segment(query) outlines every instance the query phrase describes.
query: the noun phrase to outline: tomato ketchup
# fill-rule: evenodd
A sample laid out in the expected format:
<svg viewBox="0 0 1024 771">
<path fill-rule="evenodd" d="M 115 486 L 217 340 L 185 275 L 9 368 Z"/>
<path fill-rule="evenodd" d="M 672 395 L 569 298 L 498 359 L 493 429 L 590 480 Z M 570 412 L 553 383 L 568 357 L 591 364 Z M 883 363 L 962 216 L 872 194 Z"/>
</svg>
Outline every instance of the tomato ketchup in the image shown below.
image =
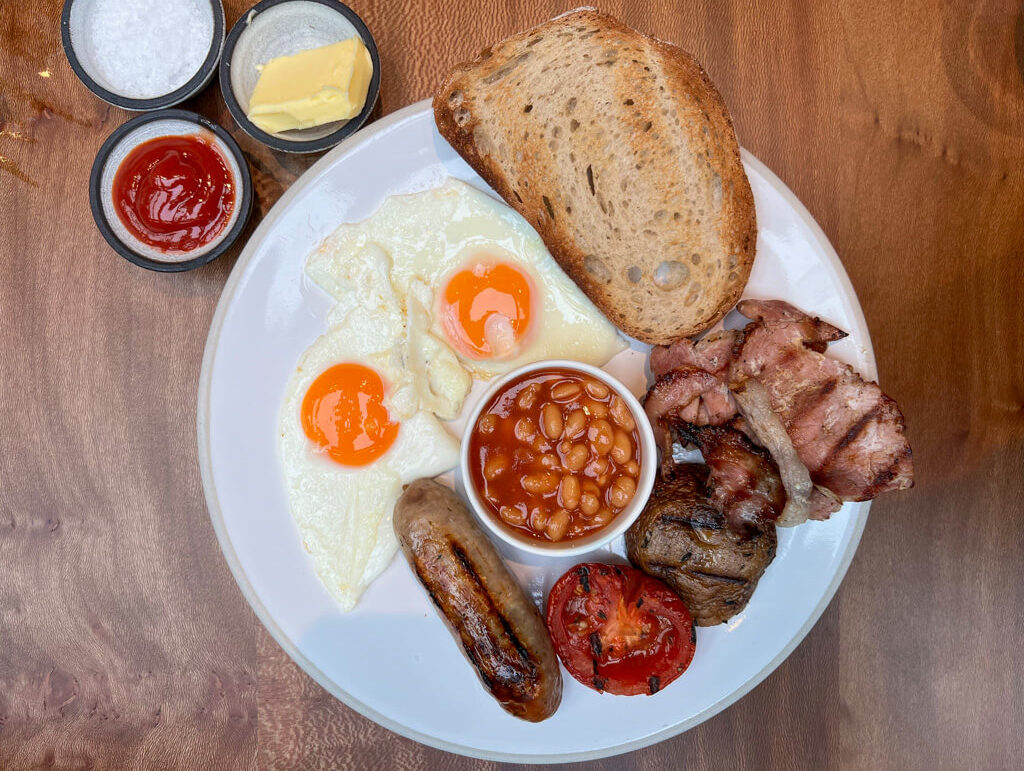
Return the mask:
<svg viewBox="0 0 1024 771">
<path fill-rule="evenodd" d="M 112 196 L 118 218 L 131 235 L 144 244 L 168 253 L 188 253 L 208 245 L 220 235 L 230 220 L 236 204 L 235 180 L 227 162 L 212 140 L 200 134 L 160 136 L 142 143 L 130 151 L 118 167 L 113 182 Z"/>
</svg>

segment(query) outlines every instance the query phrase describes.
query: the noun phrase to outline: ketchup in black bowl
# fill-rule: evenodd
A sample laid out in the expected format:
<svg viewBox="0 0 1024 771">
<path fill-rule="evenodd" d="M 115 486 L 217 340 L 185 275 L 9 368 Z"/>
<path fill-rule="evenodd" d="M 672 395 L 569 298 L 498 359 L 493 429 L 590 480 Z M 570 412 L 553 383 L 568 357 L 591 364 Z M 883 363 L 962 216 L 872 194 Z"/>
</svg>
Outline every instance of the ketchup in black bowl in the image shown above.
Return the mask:
<svg viewBox="0 0 1024 771">
<path fill-rule="evenodd" d="M 240 147 L 223 127 L 191 111 L 172 109 L 145 113 L 124 123 L 107 138 L 96 155 L 89 181 L 90 205 L 97 228 L 114 251 L 136 265 L 158 272 L 182 272 L 207 264 L 228 251 L 244 231 L 254 201 L 253 187 L 247 163 Z"/>
<path fill-rule="evenodd" d="M 236 185 L 227 162 L 212 141 L 201 134 L 160 136 L 142 143 L 130 151 L 119 165 L 113 181 L 112 195 L 118 218 L 131 235 L 148 246 L 170 253 L 188 253 L 204 247 L 218 238 L 231 219 L 236 203 Z"/>
</svg>

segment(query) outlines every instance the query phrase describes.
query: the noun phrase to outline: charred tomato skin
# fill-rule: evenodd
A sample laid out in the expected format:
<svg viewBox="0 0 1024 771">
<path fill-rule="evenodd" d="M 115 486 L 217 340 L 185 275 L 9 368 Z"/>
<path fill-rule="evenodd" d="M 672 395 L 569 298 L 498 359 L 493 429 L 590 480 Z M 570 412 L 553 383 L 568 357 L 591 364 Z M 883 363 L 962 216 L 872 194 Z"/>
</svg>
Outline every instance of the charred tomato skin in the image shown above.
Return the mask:
<svg viewBox="0 0 1024 771">
<path fill-rule="evenodd" d="M 549 593 L 546 609 L 546 622 L 559 658 L 574 679 L 593 689 L 618 695 L 654 694 L 678 678 L 691 663 L 695 648 L 695 630 L 691 616 L 684 602 L 664 583 L 631 566 L 596 563 L 583 563 L 573 567 L 557 580 Z"/>
</svg>

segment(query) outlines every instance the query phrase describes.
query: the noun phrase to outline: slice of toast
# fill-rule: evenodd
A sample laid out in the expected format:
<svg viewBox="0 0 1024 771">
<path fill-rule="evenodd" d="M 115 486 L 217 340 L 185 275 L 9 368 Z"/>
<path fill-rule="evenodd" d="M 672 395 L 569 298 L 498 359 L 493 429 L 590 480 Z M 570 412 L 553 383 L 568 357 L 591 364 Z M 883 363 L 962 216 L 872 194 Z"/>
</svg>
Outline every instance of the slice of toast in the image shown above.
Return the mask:
<svg viewBox="0 0 1024 771">
<path fill-rule="evenodd" d="M 486 48 L 475 61 L 455 67 L 432 100 L 437 128 L 458 153 L 537 230 L 560 265 L 612 322 L 629 335 L 651 344 L 664 344 L 706 330 L 735 305 L 747 281 L 755 254 L 756 221 L 752 194 L 741 161 L 732 122 L 720 95 L 697 62 L 681 49 L 638 33 L 605 14 L 582 8 Z"/>
</svg>

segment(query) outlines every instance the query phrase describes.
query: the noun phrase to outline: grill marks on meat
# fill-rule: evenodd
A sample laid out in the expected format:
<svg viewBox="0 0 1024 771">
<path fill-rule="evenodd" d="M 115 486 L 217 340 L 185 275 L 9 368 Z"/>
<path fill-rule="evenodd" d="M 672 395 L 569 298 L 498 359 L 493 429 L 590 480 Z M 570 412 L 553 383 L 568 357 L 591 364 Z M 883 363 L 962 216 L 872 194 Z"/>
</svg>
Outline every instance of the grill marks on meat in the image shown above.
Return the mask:
<svg viewBox="0 0 1024 771">
<path fill-rule="evenodd" d="M 444 617 L 461 619 L 461 624 L 456 633 L 468 657 L 486 686 L 500 702 L 530 701 L 536 695 L 537 665 L 487 591 L 473 562 L 457 542 L 448 539 L 447 548 L 449 559 L 436 559 L 432 565 L 426 565 L 421 554 L 414 560 L 412 566 L 417 577 L 427 590 L 429 597 Z M 464 591 L 465 586 L 474 586 L 474 591 Z"/>
<path fill-rule="evenodd" d="M 698 625 L 712 625 L 726 621 L 745 607 L 766 567 L 774 558 L 777 542 L 774 522 L 785 506 L 786 496 L 776 465 L 768 453 L 752 444 L 745 435 L 731 427 L 694 425 L 671 415 L 665 422 L 670 436 L 700 448 L 708 465 L 666 463 L 643 512 L 626 534 L 628 557 L 637 567 L 669 584 L 686 603 Z"/>
<path fill-rule="evenodd" d="M 694 425 L 680 420 L 672 420 L 670 424 L 673 432 L 681 441 L 694 445 L 700 450 L 709 469 L 708 486 L 710 503 L 724 514 L 728 526 L 737 533 L 746 533 L 774 522 L 786 504 L 786 494 L 776 465 L 768 452 L 752 444 L 745 435 L 732 428 Z"/>
<path fill-rule="evenodd" d="M 631 562 L 645 572 L 664 581 L 684 600 L 698 626 L 709 626 L 725 622 L 745 607 L 765 569 L 775 556 L 777 541 L 774 525 L 768 522 L 762 528 L 746 529 L 742 534 L 725 525 L 725 517 L 711 502 L 705 482 L 709 474 L 708 466 L 697 464 L 674 465 L 670 473 L 657 479 L 647 506 L 626 534 L 627 553 Z"/>
<path fill-rule="evenodd" d="M 645 398 L 645 409 L 664 452 L 662 472 L 641 515 L 626 533 L 627 554 L 635 566 L 669 584 L 685 601 L 699 626 L 723 623 L 744 608 L 777 548 L 776 521 L 790 503 L 774 457 L 747 439 L 768 444 L 786 463 L 788 486 L 794 484 L 793 471 L 799 470 L 800 518 L 826 519 L 847 500 L 867 500 L 880 492 L 912 486 L 912 460 L 902 415 L 894 402 L 873 383 L 866 382 L 847 365 L 823 355 L 828 343 L 844 338 L 846 333 L 781 301 L 742 301 L 737 308 L 753 321 L 741 332 L 725 331 L 696 342 L 685 340 L 652 351 L 650 365 L 657 380 Z M 676 439 L 699 448 L 707 464 L 675 464 L 671 458 L 672 443 Z M 749 420 L 739 417 L 731 383 L 744 404 Z M 759 427 L 778 441 L 755 434 Z"/>
<path fill-rule="evenodd" d="M 905 422 L 895 402 L 881 391 L 877 384 L 864 381 L 851 367 L 816 351 L 814 346 L 835 339 L 839 331 L 827 323 L 806 316 L 790 306 L 769 309 L 773 316 L 765 316 L 764 303 L 741 303 L 741 312 L 755 314 L 760 319 L 746 327 L 744 341 L 731 368 L 731 379 L 754 378 L 767 387 L 773 410 L 780 416 L 802 461 L 808 467 L 813 481 L 845 500 L 867 500 L 882 492 L 911 487 L 913 474 L 911 452 L 905 436 Z"/>
<path fill-rule="evenodd" d="M 685 340 L 651 352 L 651 367 L 656 376 L 672 378 L 677 390 L 659 388 L 660 378 L 650 392 L 661 391 L 649 414 L 657 432 L 666 437 L 659 423 L 670 416 L 699 424 L 721 425 L 736 417 L 736 405 L 728 389 L 729 383 L 751 377 L 767 389 L 773 411 L 780 417 L 799 457 L 820 489 L 811 499 L 811 518 L 823 519 L 838 508 L 837 500 L 867 500 L 882 492 L 913 486 L 912 452 L 906 439 L 904 419 L 895 402 L 883 393 L 877 384 L 863 380 L 850 366 L 822 354 L 829 343 L 844 338 L 847 333 L 782 301 L 744 300 L 736 307 L 753 321 L 741 332 L 720 332 L 695 343 Z M 678 392 L 686 401 L 671 401 Z"/>
<path fill-rule="evenodd" d="M 560 701 L 562 686 L 558 660 L 541 614 L 519 585 L 491 543 L 454 492 L 432 480 L 420 479 L 408 485 L 396 504 L 393 519 L 394 530 L 410 567 L 476 670 L 485 687 L 510 714 L 528 721 L 539 722 L 554 713 Z"/>
</svg>

